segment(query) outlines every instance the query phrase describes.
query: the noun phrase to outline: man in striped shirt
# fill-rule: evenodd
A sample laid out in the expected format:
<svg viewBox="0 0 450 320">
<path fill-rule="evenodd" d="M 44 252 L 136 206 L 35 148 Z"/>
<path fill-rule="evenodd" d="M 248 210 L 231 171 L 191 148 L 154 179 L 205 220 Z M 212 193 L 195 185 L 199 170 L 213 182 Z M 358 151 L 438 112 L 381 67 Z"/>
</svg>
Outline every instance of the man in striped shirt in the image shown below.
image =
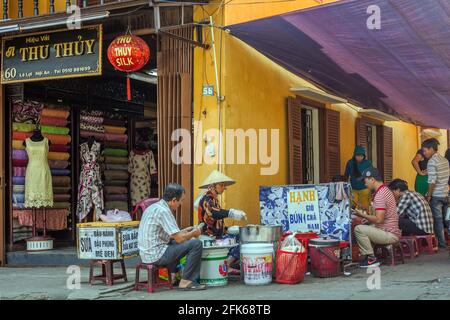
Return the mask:
<svg viewBox="0 0 450 320">
<path fill-rule="evenodd" d="M 422 235 L 433 234 L 434 231 L 433 226 L 433 217 L 430 205 L 420 193 L 413 191 L 409 191 L 406 181 L 399 179 L 395 179 L 389 184 L 389 188 L 393 193 L 397 201 L 397 209 L 399 217 L 399 227 L 403 236 Z"/>
<path fill-rule="evenodd" d="M 364 170 L 361 177 L 368 189 L 374 192 L 373 203 L 371 210 L 373 214 L 368 214 L 360 210 L 355 210 L 354 213 L 369 222 L 369 225 L 359 225 L 355 227 L 355 235 L 359 248 L 362 259 L 359 266 L 364 268 L 378 266 L 379 264 L 374 254 L 374 250 L 371 244 L 389 245 L 399 241 L 401 234 L 398 224 L 397 208 L 395 198 L 392 192 L 386 187 L 382 181 L 381 175 L 377 169 L 372 167 Z"/>
<path fill-rule="evenodd" d="M 448 185 L 449 175 L 449 164 L 446 158 L 445 158 L 438 153 L 438 148 L 439 142 L 435 139 L 427 139 L 422 144 L 422 149 L 425 157 L 429 159 L 427 166 L 428 174 L 428 191 L 426 199 L 429 201 L 432 211 L 434 220 L 434 231 L 441 249 L 447 249 L 444 233 L 444 216 L 447 210 L 448 204 L 448 195 L 449 189 Z"/>
</svg>

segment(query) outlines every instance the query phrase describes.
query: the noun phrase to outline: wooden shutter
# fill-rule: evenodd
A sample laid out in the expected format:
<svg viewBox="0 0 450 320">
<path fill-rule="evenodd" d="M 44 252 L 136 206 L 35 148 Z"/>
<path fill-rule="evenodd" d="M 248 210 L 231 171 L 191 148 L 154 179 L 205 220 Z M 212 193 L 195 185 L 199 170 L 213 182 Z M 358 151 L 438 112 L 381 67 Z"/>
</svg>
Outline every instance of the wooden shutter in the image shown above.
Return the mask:
<svg viewBox="0 0 450 320">
<path fill-rule="evenodd" d="M 289 159 L 289 184 L 301 184 L 303 180 L 302 175 L 302 142 L 301 138 L 302 134 L 301 111 L 301 104 L 300 100 L 292 97 L 288 97 L 287 104 L 288 126 Z"/>
<path fill-rule="evenodd" d="M 157 113 L 158 119 L 157 123 L 158 141 L 158 173 L 159 195 L 161 197 L 165 186 L 169 183 L 174 182 L 182 185 L 186 191 L 186 198 L 176 215 L 176 220 L 180 226 L 186 227 L 192 224 L 193 203 L 192 194 L 192 185 L 193 177 L 191 164 L 176 164 L 172 162 L 171 155 L 173 148 L 178 142 L 171 141 L 172 132 L 177 129 L 187 129 L 192 135 L 192 94 L 193 52 L 192 45 L 188 42 L 164 35 L 160 35 L 160 45 L 157 58 L 158 82 Z M 190 25 L 169 31 L 177 36 L 193 40 L 193 29 Z"/>
<path fill-rule="evenodd" d="M 384 182 L 387 184 L 393 180 L 393 129 L 389 127 L 383 126 L 379 128 L 382 130 L 383 141 L 383 145 L 382 164 Z"/>
<path fill-rule="evenodd" d="M 5 256 L 5 248 L 6 240 L 5 229 L 6 231 L 5 222 L 5 216 L 6 214 L 5 207 L 5 150 L 6 148 L 5 141 L 5 130 L 4 126 L 5 120 L 4 114 L 5 110 L 5 106 L 4 91 L 5 86 L 2 85 L 0 88 L 0 144 L 4 146 L 3 148 L 0 148 L 0 266 L 2 266 L 6 263 Z M 9 214 L 12 215 L 12 210 Z"/>
<path fill-rule="evenodd" d="M 334 176 L 339 176 L 341 171 L 340 166 L 340 113 L 336 111 L 325 109 L 324 112 L 324 118 L 323 135 L 324 139 L 323 152 L 322 152 L 324 161 L 323 164 L 324 167 L 323 174 L 321 174 L 321 178 L 322 182 L 330 182 Z"/>
<path fill-rule="evenodd" d="M 368 146 L 367 148 L 367 130 L 366 126 L 368 125 L 368 121 L 362 118 L 357 118 L 356 123 L 356 144 L 364 147 L 367 153 Z"/>
</svg>

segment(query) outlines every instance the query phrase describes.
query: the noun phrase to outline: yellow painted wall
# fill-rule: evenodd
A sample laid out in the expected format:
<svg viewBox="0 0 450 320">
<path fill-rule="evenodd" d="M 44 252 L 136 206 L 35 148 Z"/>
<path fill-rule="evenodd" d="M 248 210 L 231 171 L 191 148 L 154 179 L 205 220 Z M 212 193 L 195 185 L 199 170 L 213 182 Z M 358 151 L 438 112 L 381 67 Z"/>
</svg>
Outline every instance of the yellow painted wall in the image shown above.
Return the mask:
<svg viewBox="0 0 450 320">
<path fill-rule="evenodd" d="M 24 0 L 23 3 L 23 17 L 29 17 L 34 15 L 34 5 L 32 0 Z M 9 0 L 9 4 L 8 11 L 10 19 L 14 19 L 18 18 L 18 0 Z M 46 1 L 40 0 L 38 9 L 40 15 L 46 14 L 50 12 L 50 1 Z M 64 12 L 66 9 L 66 0 L 55 0 L 55 12 Z M 3 11 L 3 3 L 1 6 L 2 13 Z M 76 2 L 72 0 L 72 4 Z"/>
</svg>

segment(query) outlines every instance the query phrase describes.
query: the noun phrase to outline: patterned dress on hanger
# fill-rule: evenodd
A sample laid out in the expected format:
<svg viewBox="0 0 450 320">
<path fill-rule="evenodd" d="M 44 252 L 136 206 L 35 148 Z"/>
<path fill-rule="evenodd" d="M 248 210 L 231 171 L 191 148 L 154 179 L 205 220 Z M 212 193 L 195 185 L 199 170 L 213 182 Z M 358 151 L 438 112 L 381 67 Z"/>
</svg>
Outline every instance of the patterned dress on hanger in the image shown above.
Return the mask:
<svg viewBox="0 0 450 320">
<path fill-rule="evenodd" d="M 49 167 L 47 157 L 49 149 L 47 137 L 40 141 L 34 141 L 27 137 L 26 142 L 26 149 L 28 156 L 28 163 L 25 178 L 25 208 L 38 208 L 53 207 L 53 193 L 51 172 Z"/>
<path fill-rule="evenodd" d="M 153 152 L 150 150 L 141 152 L 132 150 L 129 156 L 129 166 L 128 170 L 130 174 L 130 182 L 131 202 L 133 206 L 137 205 L 141 201 L 149 198 L 151 193 L 151 175 L 157 174 L 156 164 L 154 158 Z"/>
<path fill-rule="evenodd" d="M 81 170 L 78 191 L 78 197 L 77 214 L 80 221 L 84 219 L 91 211 L 94 206 L 96 213 L 96 219 L 98 220 L 104 208 L 103 189 L 98 161 L 100 154 L 100 144 L 94 141 L 90 150 L 88 143 L 82 143 L 80 146 Z"/>
</svg>

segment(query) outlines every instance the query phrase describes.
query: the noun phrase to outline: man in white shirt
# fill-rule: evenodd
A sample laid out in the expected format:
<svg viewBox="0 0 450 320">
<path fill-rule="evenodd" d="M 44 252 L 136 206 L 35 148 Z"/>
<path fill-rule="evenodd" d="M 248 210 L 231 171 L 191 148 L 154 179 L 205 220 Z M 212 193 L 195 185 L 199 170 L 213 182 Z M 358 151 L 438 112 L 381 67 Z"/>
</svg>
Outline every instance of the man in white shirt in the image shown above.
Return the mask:
<svg viewBox="0 0 450 320">
<path fill-rule="evenodd" d="M 197 283 L 199 277 L 202 251 L 202 244 L 200 240 L 196 239 L 201 233 L 201 229 L 195 227 L 191 227 L 181 230 L 179 228 L 173 214 L 181 204 L 185 196 L 185 189 L 179 184 L 171 183 L 166 186 L 162 199 L 145 210 L 140 223 L 138 243 L 141 259 L 143 263 L 150 263 L 161 266 L 167 267 L 171 273 L 175 273 L 182 257 L 186 256 L 186 263 L 181 280 L 179 284 L 179 289 L 188 290 L 202 290 L 206 287 Z"/>
</svg>

